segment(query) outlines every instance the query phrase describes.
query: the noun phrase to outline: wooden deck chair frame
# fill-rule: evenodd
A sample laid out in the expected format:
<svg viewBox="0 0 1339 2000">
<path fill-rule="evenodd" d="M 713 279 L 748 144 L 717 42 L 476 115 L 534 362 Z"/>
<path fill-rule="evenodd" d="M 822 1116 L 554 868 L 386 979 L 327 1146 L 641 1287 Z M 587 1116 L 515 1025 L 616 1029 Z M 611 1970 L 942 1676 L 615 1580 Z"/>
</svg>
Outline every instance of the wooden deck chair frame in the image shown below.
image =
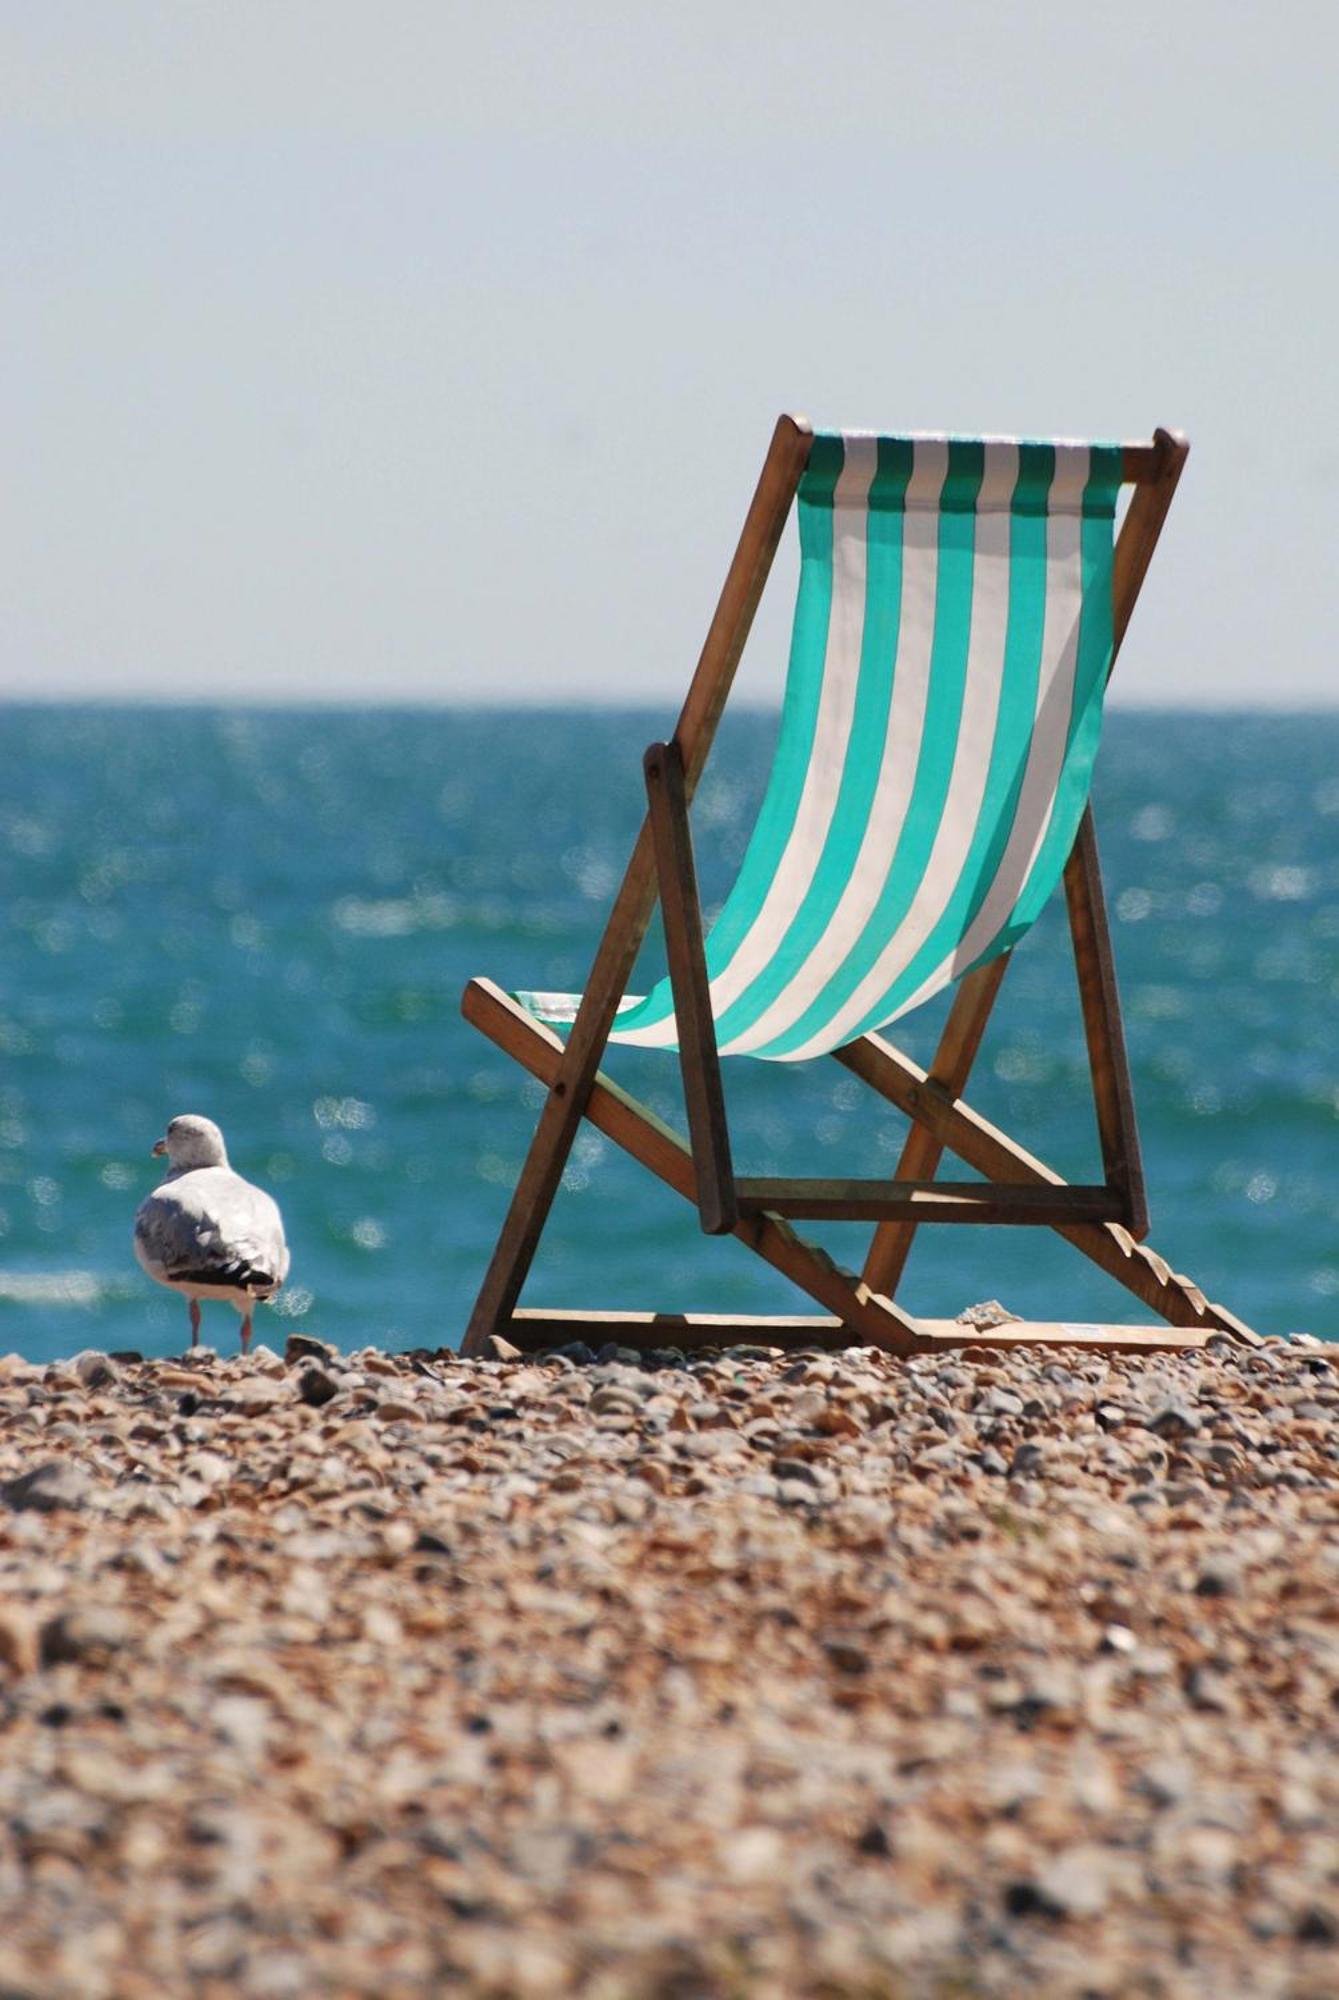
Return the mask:
<svg viewBox="0 0 1339 2000">
<path fill-rule="evenodd" d="M 546 1100 L 462 1346 L 466 1355 L 484 1353 L 494 1333 L 531 1352 L 591 1332 L 638 1349 L 757 1341 L 780 1346 L 861 1344 L 900 1354 L 969 1345 L 1078 1344 L 1113 1349 L 1200 1347 L 1216 1332 L 1253 1343 L 1258 1337 L 1144 1244 L 1148 1218 L 1126 1051 L 1091 808 L 1085 813 L 1063 876 L 1105 1176 L 1100 1185 L 1072 1186 L 968 1106 L 962 1095 L 1009 961 L 1004 953 L 961 979 L 930 1068 L 925 1072 L 876 1032 L 834 1050 L 834 1058 L 912 1121 L 893 1180 L 738 1179 L 734 1174 L 707 979 L 687 807 L 702 771 L 811 448 L 813 432 L 803 419 L 780 418 L 674 735 L 645 754 L 648 808 L 566 1042 L 490 981 L 471 980 L 462 1001 L 463 1015 L 548 1087 Z M 809 1295 L 823 1316 L 767 1317 L 521 1310 L 519 1298 L 582 1117 L 696 1206 L 707 1233 L 732 1233 Z M 913 1317 L 894 1297 L 917 1227 L 927 1222 L 1029 1224 L 1054 1229 L 1161 1318 L 1160 1327 L 1013 1322 L 990 1328 Z M 598 1068 L 658 897 L 661 903 L 689 1128 L 686 1142 Z M 1123 446 L 1123 482 L 1133 488 L 1112 563 L 1114 663 L 1190 448 L 1183 437 L 1158 429 L 1151 443 Z M 848 1274 L 790 1227 L 802 1219 L 871 1219 L 877 1226 L 861 1277 Z M 945 1150 L 986 1178 L 951 1184 L 934 1178 Z"/>
</svg>

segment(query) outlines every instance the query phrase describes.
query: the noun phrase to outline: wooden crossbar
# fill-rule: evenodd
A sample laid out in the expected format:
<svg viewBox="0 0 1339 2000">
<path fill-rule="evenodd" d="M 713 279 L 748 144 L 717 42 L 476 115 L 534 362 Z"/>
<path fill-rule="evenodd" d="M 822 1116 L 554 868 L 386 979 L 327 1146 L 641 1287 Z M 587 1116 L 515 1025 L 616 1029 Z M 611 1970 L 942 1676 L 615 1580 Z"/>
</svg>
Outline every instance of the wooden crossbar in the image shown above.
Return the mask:
<svg viewBox="0 0 1339 2000">
<path fill-rule="evenodd" d="M 994 1187 L 990 1183 L 827 1178 L 823 1179 L 748 1178 L 736 1182 L 737 1210 L 744 1215 L 768 1212 L 795 1219 L 1009 1224 L 1053 1226 L 1072 1222 L 1119 1220 L 1124 1206 L 1120 1196 L 1104 1185 L 1028 1184 Z"/>
</svg>

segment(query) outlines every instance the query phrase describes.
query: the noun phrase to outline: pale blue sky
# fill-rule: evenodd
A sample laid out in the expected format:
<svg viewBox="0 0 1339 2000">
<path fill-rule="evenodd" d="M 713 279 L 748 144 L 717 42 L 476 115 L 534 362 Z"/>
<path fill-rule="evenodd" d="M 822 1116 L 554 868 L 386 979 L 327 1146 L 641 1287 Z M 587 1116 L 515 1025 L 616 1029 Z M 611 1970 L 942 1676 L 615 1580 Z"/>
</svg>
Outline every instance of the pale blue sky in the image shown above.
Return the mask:
<svg viewBox="0 0 1339 2000">
<path fill-rule="evenodd" d="M 0 6 L 1 213 L 8 283 L 0 334 L 5 412 L 3 686 L 10 694 L 671 701 L 684 689 L 775 414 L 789 406 L 828 426 L 1136 437 L 1160 422 L 1188 429 L 1195 450 L 1116 683 L 1125 701 L 1333 703 L 1339 477 L 1336 47 L 1332 10 L 1312 4 L 918 5 L 684 0 L 673 7 L 194 0 L 5 0 Z M 759 699 L 777 693 L 794 566 L 785 561 L 760 622 L 742 686 Z"/>
</svg>

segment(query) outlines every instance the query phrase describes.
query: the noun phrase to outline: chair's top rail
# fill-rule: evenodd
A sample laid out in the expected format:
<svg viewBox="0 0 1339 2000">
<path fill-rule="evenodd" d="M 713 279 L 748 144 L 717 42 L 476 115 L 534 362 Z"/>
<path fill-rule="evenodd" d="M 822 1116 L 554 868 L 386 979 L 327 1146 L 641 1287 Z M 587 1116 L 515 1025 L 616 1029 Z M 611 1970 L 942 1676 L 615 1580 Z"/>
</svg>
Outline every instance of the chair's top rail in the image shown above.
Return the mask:
<svg viewBox="0 0 1339 2000">
<path fill-rule="evenodd" d="M 1149 441 L 1123 441 L 1120 445 L 1123 485 L 1153 484 L 1165 471 L 1169 450 L 1185 442 L 1183 434 L 1161 430 Z M 883 433 L 851 429 L 838 433 L 846 437 L 895 436 L 911 442 L 936 440 L 957 441 L 957 434 L 898 432 Z M 985 444 L 1039 442 L 1060 444 L 1093 442 L 1089 440 L 1027 440 L 995 435 L 968 440 L 964 435 L 961 440 Z M 798 431 L 813 432 L 807 419 L 796 417 L 791 419 Z"/>
</svg>

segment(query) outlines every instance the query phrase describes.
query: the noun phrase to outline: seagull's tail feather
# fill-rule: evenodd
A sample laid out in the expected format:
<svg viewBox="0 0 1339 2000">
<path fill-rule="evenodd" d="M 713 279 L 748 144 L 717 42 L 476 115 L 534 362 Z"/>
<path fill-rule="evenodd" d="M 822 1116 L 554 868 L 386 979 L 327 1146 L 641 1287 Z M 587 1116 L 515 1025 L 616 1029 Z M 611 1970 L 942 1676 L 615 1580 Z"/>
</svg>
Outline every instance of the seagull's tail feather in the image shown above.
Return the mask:
<svg viewBox="0 0 1339 2000">
<path fill-rule="evenodd" d="M 194 1284 L 236 1288 L 258 1299 L 267 1299 L 280 1289 L 283 1278 L 248 1260 L 239 1258 L 203 1266 L 185 1266 L 168 1270 L 165 1274 L 166 1282 L 180 1284 Z"/>
</svg>

